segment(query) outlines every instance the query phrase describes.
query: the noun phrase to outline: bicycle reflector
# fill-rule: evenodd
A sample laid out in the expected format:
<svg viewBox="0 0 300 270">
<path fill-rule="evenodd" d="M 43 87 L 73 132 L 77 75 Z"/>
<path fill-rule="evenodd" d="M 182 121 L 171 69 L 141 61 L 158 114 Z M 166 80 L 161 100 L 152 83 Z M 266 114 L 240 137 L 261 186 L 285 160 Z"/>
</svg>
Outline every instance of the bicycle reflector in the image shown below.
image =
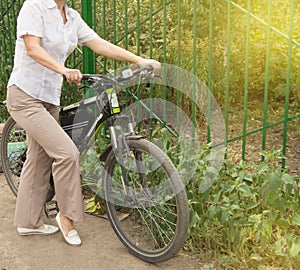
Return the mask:
<svg viewBox="0 0 300 270">
<path fill-rule="evenodd" d="M 116 89 L 110 88 L 109 88 L 105 90 L 108 97 L 108 99 L 111 109 L 111 114 L 113 114 L 120 113 L 120 109 L 119 104 L 115 90 Z"/>
</svg>

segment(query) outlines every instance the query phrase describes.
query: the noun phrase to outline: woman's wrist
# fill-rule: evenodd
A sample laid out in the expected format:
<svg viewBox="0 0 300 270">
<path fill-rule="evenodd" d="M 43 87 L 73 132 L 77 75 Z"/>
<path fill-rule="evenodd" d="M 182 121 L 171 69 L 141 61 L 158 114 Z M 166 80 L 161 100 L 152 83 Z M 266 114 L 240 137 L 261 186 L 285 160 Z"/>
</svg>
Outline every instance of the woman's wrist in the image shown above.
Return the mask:
<svg viewBox="0 0 300 270">
<path fill-rule="evenodd" d="M 138 65 L 143 65 L 143 61 L 146 60 L 144 58 L 140 56 L 136 56 L 137 58 L 135 62 L 134 63 Z"/>
<path fill-rule="evenodd" d="M 140 57 L 139 61 L 135 64 L 137 64 L 143 67 L 147 66 L 151 66 L 154 70 L 155 71 L 157 71 L 161 69 L 161 63 L 153 59 L 147 59 Z"/>
<path fill-rule="evenodd" d="M 66 72 L 66 70 L 67 70 L 65 66 L 60 66 L 58 69 L 58 73 L 63 76 Z"/>
</svg>

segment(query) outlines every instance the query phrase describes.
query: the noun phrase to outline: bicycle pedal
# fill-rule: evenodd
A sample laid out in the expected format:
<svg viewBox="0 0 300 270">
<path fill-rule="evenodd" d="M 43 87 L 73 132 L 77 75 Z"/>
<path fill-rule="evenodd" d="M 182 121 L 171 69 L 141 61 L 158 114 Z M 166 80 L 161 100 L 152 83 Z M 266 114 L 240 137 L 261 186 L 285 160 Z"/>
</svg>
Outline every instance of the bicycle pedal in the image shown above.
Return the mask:
<svg viewBox="0 0 300 270">
<path fill-rule="evenodd" d="M 57 214 L 59 211 L 59 210 L 58 206 L 57 201 L 53 200 L 52 201 L 46 202 L 44 206 L 45 213 L 48 219 L 49 218 L 55 218 Z"/>
</svg>

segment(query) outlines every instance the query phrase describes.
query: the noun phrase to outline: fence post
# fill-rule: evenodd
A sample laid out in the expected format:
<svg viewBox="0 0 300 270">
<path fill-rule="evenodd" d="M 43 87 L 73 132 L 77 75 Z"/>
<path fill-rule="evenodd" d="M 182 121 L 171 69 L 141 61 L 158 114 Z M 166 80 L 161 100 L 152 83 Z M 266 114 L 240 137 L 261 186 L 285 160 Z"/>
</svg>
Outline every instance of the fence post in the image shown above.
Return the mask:
<svg viewBox="0 0 300 270">
<path fill-rule="evenodd" d="M 95 55 L 93 51 L 86 47 L 83 47 L 83 73 L 90 74 L 94 74 L 96 73 L 95 60 Z M 82 17 L 85 21 L 90 27 L 93 27 L 93 10 L 92 1 L 90 0 L 82 0 Z M 86 94 L 87 97 L 91 97 L 92 95 L 91 91 L 87 91 Z"/>
</svg>

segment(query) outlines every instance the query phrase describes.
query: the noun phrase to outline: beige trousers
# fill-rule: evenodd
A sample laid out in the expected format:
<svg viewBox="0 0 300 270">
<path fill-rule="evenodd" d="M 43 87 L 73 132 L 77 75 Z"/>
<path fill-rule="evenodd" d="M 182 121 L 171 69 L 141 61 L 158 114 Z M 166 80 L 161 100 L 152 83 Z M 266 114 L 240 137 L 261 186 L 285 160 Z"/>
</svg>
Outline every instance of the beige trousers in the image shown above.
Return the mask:
<svg viewBox="0 0 300 270">
<path fill-rule="evenodd" d="M 74 221 L 81 221 L 84 217 L 84 213 L 79 170 L 79 153 L 73 142 L 60 126 L 57 121 L 59 116 L 59 107 L 55 105 L 38 100 L 28 95 L 16 86 L 12 86 L 8 88 L 7 99 L 7 105 L 9 113 L 20 126 L 26 131 L 28 147 L 26 160 L 21 174 L 16 206 L 15 217 L 15 224 L 19 227 L 36 228 L 44 224 L 41 218 L 51 172 L 53 176 L 56 193 L 56 198 L 61 214 Z"/>
</svg>

